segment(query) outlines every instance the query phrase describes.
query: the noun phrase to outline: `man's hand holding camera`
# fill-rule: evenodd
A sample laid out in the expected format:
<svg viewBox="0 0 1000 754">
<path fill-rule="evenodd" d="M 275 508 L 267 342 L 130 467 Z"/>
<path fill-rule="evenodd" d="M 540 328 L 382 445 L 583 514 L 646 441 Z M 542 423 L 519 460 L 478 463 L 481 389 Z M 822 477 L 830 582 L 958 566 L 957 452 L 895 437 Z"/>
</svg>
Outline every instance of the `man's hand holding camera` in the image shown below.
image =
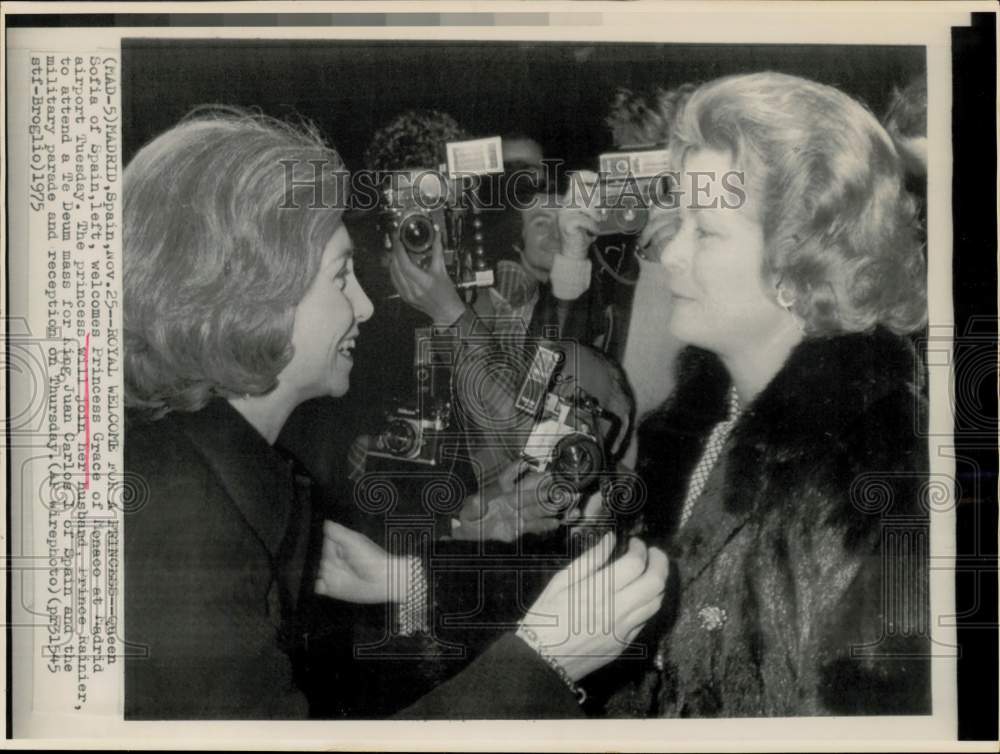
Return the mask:
<svg viewBox="0 0 1000 754">
<path fill-rule="evenodd" d="M 402 300 L 411 306 L 428 315 L 435 326 L 447 326 L 453 324 L 464 314 L 466 307 L 446 269 L 442 244 L 438 233 L 432 248 L 429 265 L 425 269 L 413 261 L 409 254 L 401 244 L 396 244 L 391 254 L 390 263 L 390 272 L 391 278 Z"/>
<path fill-rule="evenodd" d="M 589 171 L 579 171 L 573 175 L 571 184 L 563 196 L 558 217 L 558 224 L 561 240 L 561 254 L 573 259 L 586 259 L 591 244 L 598 233 L 598 224 L 600 217 L 598 175 Z"/>
<path fill-rule="evenodd" d="M 467 540 L 487 539 L 511 542 L 526 534 L 541 534 L 556 530 L 573 517 L 581 496 L 554 474 L 528 471 L 526 462 L 519 459 L 504 469 L 497 482 L 484 488 L 466 499 L 452 532 L 452 538 Z"/>
<path fill-rule="evenodd" d="M 553 293 L 559 300 L 570 301 L 577 299 L 590 287 L 591 265 L 589 258 L 589 249 L 599 229 L 600 208 L 596 200 L 598 175 L 587 171 L 580 171 L 574 175 L 572 184 L 560 201 L 561 206 L 557 218 L 560 240 L 560 253 L 555 256 L 550 274 Z"/>
</svg>

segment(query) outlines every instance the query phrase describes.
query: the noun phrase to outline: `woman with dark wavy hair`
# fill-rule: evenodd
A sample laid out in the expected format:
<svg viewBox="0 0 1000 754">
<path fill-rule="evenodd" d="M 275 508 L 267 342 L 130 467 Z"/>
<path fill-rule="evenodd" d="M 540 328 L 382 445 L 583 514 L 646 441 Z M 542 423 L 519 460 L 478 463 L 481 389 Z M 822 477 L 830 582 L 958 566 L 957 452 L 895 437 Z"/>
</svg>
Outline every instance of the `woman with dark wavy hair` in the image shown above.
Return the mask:
<svg viewBox="0 0 1000 754">
<path fill-rule="evenodd" d="M 640 428 L 638 471 L 648 486 L 647 533 L 669 545 L 678 586 L 649 634 L 654 665 L 611 699 L 608 714 L 682 717 L 929 713 L 927 514 L 920 493 L 927 476 L 927 447 L 919 432 L 926 405 L 920 362 L 907 335 L 921 330 L 926 320 L 926 272 L 913 199 L 904 191 L 902 163 L 889 135 L 866 108 L 837 89 L 785 74 L 760 73 L 719 79 L 699 86 L 675 121 L 669 141 L 685 193 L 673 208 L 655 209 L 641 241 L 666 269 L 673 298 L 670 329 L 689 346 L 680 356 L 676 391 Z"/>
<path fill-rule="evenodd" d="M 351 239 L 341 220 L 347 182 L 340 157 L 312 130 L 241 112 L 209 111 L 189 118 L 144 146 L 129 163 L 124 176 L 124 313 L 127 422 L 125 464 L 133 479 L 141 479 L 149 496 L 125 521 L 125 711 L 128 718 L 303 718 L 310 710 L 295 677 L 293 658 L 304 638 L 295 626 L 298 603 L 312 593 L 346 602 L 420 604 L 420 585 L 426 580 L 416 559 L 387 553 L 362 535 L 332 521 L 314 522 L 307 478 L 274 444 L 294 407 L 311 398 L 347 393 L 359 329 L 374 310 L 354 274 Z M 557 717 L 579 714 L 575 682 L 612 659 L 660 605 L 668 565 L 664 554 L 634 539 L 625 555 L 610 564 L 613 540 L 608 536 L 548 582 L 531 611 L 558 618 L 555 625 L 522 620 L 517 632 L 505 634 L 463 671 L 399 714 L 409 717 Z M 588 595 L 609 582 L 608 600 L 590 602 L 596 620 L 610 622 L 619 633 L 567 637 L 573 593 Z M 332 680 L 329 694 L 356 695 L 358 690 Z"/>
</svg>

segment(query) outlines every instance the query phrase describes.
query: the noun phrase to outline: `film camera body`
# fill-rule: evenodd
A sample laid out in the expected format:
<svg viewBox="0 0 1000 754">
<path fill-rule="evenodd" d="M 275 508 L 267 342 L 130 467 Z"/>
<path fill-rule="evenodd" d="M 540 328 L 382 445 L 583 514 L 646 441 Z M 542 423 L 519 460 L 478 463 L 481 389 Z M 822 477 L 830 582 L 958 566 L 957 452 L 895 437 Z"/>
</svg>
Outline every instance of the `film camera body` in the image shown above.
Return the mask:
<svg viewBox="0 0 1000 754">
<path fill-rule="evenodd" d="M 539 342 L 525 381 L 516 399 L 515 408 L 535 418 L 521 455 L 531 470 L 543 472 L 548 470 L 580 492 L 591 487 L 605 469 L 607 440 L 618 436 L 622 421 L 614 414 L 603 409 L 597 399 L 590 395 L 578 385 L 570 386 L 575 378 L 566 379 L 558 386 L 565 360 L 564 351 Z"/>
<path fill-rule="evenodd" d="M 658 147 L 643 146 L 617 152 L 606 153 L 599 156 L 599 195 L 601 206 L 598 224 L 598 235 L 632 235 L 640 233 L 648 221 L 648 208 L 655 199 L 666 195 L 670 188 L 666 181 L 669 165 L 669 151 Z"/>
<path fill-rule="evenodd" d="M 494 285 L 494 273 L 485 253 L 482 223 L 477 206 L 466 201 L 466 194 L 477 176 L 503 172 L 501 140 L 498 136 L 485 139 L 447 143 L 446 148 L 447 162 L 434 170 L 421 170 L 395 173 L 381 195 L 382 227 L 387 251 L 402 246 L 417 265 L 426 269 L 429 265 L 435 243 L 440 240 L 448 273 L 458 288 L 478 288 Z"/>
<path fill-rule="evenodd" d="M 417 388 L 416 402 L 410 403 L 398 403 L 388 414 L 384 427 L 373 439 L 373 446 L 369 451 L 370 456 L 404 461 L 429 466 L 437 466 L 441 461 L 443 440 L 452 423 L 451 365 L 447 358 L 442 358 L 431 346 L 436 342 L 432 328 L 418 328 L 415 332 L 414 374 Z"/>
</svg>

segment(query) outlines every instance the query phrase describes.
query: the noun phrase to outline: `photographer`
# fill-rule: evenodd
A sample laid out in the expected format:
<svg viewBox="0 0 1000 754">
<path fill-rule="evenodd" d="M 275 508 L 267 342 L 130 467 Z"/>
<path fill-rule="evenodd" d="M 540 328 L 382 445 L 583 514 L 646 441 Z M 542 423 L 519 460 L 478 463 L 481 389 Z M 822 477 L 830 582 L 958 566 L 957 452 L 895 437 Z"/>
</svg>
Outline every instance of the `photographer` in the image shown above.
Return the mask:
<svg viewBox="0 0 1000 754">
<path fill-rule="evenodd" d="M 677 355 L 684 344 L 670 333 L 669 324 L 673 302 L 668 276 L 655 253 L 650 254 L 642 243 L 650 235 L 644 234 L 637 239 L 635 255 L 639 271 L 627 314 L 621 362 L 635 395 L 637 416 L 642 417 L 662 404 L 674 388 L 673 368 Z M 667 148 L 672 123 L 697 85 L 687 83 L 668 90 L 659 88 L 651 93 L 642 93 L 623 88 L 617 91 L 605 120 L 617 152 L 625 150 L 628 145 L 659 144 Z M 633 437 L 631 446 L 625 454 L 625 464 L 634 465 L 638 441 Z"/>
<path fill-rule="evenodd" d="M 471 313 L 493 334 L 507 337 L 515 344 L 526 336 L 539 337 L 545 333 L 602 348 L 611 329 L 608 310 L 603 301 L 599 287 L 593 284 L 593 267 L 588 257 L 595 227 L 595 211 L 568 206 L 568 197 L 537 190 L 521 198 L 518 206 L 506 208 L 493 226 L 492 244 L 497 254 L 496 284 L 471 304 Z"/>
<path fill-rule="evenodd" d="M 438 341 L 453 354 L 455 415 L 462 420 L 471 454 L 474 491 L 452 518 L 439 517 L 437 536 L 453 540 L 444 547 L 438 539 L 434 551 L 469 558 L 486 577 L 474 578 L 449 570 L 428 573 L 433 602 L 406 606 L 406 615 L 426 617 L 435 638 L 479 654 L 498 627 L 517 620 L 521 605 L 531 601 L 544 583 L 544 577 L 572 546 L 564 537 L 522 539 L 522 535 L 550 533 L 572 518 L 578 495 L 568 494 L 564 485 L 550 483 L 550 474 L 527 473 L 519 459 L 536 419 L 515 409 L 515 398 L 537 345 L 556 339 L 565 361 L 560 384 L 561 398 L 573 404 L 572 386 L 579 386 L 613 417 L 613 430 L 595 437 L 612 465 L 630 431 L 634 412 L 630 392 L 619 367 L 600 353 L 558 333 L 574 323 L 571 302 L 549 305 L 550 321 L 540 325 L 539 302 L 554 299 L 548 279 L 565 255 L 565 266 L 579 270 L 576 278 L 589 282 L 590 264 L 586 257 L 595 222 L 591 211 L 576 211 L 541 193 L 523 215 L 517 263 L 509 259 L 498 266 L 496 287 L 476 290 L 477 298 L 468 306 L 463 302 L 445 265 L 440 231 L 429 254 L 415 260 L 400 239 L 385 233 L 391 243 L 390 272 L 402 299 L 451 332 Z M 405 113 L 376 134 L 368 154 L 368 165 L 385 178 L 405 179 L 421 173 L 421 166 L 436 164 L 445 150 L 445 138 L 464 141 L 467 137 L 449 116 L 431 112 Z M 381 678 L 368 679 L 378 697 L 398 696 L 453 671 L 460 661 L 434 656 L 435 640 L 407 625 L 407 636 L 392 638 L 392 646 L 423 658 L 419 664 L 397 669 L 389 684 Z M 383 437 L 360 437 L 351 454 L 356 491 L 377 478 L 387 462 Z M 422 487 L 409 498 L 422 498 L 432 475 L 448 474 L 439 466 L 424 468 L 403 462 L 415 479 L 395 484 Z M 436 622 L 439 615 L 461 615 L 478 604 L 477 621 Z M 363 525 L 378 540 L 386 523 L 378 513 Z M 553 494 L 535 494 L 543 478 Z M 505 558 L 502 567 L 488 565 L 491 556 Z M 402 693 L 398 682 L 400 670 L 407 674 Z M 485 407 L 478 402 L 485 396 L 493 403 Z M 390 473 L 399 469 L 389 458 Z M 371 639 L 380 638 L 380 624 Z"/>
<path fill-rule="evenodd" d="M 499 264 L 494 287 L 467 306 L 444 268 L 439 240 L 435 243 L 431 263 L 426 269 L 414 263 L 400 243 L 394 246 L 389 264 L 392 280 L 403 301 L 427 315 L 436 327 L 457 326 L 462 333 L 481 332 L 483 324 L 491 333 L 500 328 L 512 332 L 556 326 L 561 333 L 571 313 L 571 305 L 590 288 L 591 262 L 586 258 L 596 227 L 596 210 L 567 206 L 565 199 L 539 192 L 502 210 L 515 213 L 518 239 L 511 250 L 493 248 L 502 256 L 515 252 L 517 264 Z M 366 164 L 378 174 L 416 173 L 437 168 L 447 142 L 470 138 L 450 117 L 442 113 L 412 111 L 403 114 L 376 134 L 366 154 Z M 579 325 L 580 339 L 591 343 L 598 334 Z M 487 211 L 501 211 L 501 207 L 488 207 Z"/>
<path fill-rule="evenodd" d="M 521 222 L 520 241 L 513 250 L 518 261 L 501 261 L 497 266 L 494 287 L 475 290 L 475 300 L 466 304 L 447 271 L 439 228 L 426 264 L 416 262 L 399 239 L 388 237 L 390 278 L 403 301 L 428 316 L 436 327 L 448 331 L 440 346 L 453 352 L 455 405 L 464 420 L 480 487 L 495 482 L 503 468 L 518 457 L 524 434 L 499 432 L 498 427 L 528 429 L 528 421 L 516 413 L 512 403 L 530 362 L 532 345 L 539 337 L 564 338 L 585 343 L 593 342 L 601 329 L 601 308 L 593 297 L 583 296 L 590 286 L 591 264 L 586 256 L 596 227 L 596 210 L 571 206 L 553 196 L 538 193 L 525 210 L 513 210 Z M 447 142 L 466 140 L 468 136 L 449 115 L 433 111 L 408 111 L 376 133 L 365 157 L 367 166 L 384 180 L 399 176 L 414 176 L 437 167 L 443 159 Z"/>
</svg>

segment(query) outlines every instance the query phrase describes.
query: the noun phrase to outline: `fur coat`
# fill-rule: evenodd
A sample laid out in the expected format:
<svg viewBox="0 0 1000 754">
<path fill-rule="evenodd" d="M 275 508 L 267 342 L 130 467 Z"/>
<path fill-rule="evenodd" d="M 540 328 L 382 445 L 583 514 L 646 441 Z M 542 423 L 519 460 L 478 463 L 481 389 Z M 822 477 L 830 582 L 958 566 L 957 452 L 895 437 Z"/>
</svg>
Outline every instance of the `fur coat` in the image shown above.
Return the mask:
<svg viewBox="0 0 1000 754">
<path fill-rule="evenodd" d="M 681 356 L 677 390 L 667 404 L 641 425 L 638 471 L 647 485 L 646 534 L 669 550 L 672 560 L 671 588 L 663 610 L 643 633 L 650 661 L 610 698 L 604 713 L 612 716 L 673 717 L 795 716 L 833 714 L 917 714 L 930 712 L 928 568 L 929 529 L 925 497 L 928 466 L 922 367 L 909 342 L 879 329 L 871 333 L 805 341 L 794 350 L 783 368 L 741 414 L 685 526 L 677 526 L 689 479 L 714 424 L 725 417 L 730 378 L 715 357 L 691 347 Z"/>
</svg>

